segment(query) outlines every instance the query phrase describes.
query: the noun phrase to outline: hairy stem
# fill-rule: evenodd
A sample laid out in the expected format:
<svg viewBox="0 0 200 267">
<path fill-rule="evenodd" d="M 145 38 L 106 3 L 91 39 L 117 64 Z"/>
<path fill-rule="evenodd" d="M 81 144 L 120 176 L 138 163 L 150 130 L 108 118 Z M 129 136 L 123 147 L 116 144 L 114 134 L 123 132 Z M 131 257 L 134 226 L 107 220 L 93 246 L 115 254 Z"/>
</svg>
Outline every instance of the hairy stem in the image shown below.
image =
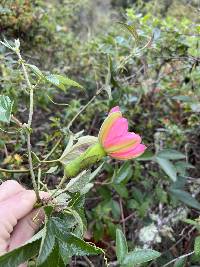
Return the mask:
<svg viewBox="0 0 200 267">
<path fill-rule="evenodd" d="M 33 107 L 34 103 L 33 94 L 33 88 L 31 84 L 29 79 L 27 70 L 26 69 L 25 64 L 21 56 L 20 51 L 19 49 L 16 49 L 16 53 L 19 59 L 20 63 L 21 64 L 25 79 L 28 86 L 30 95 L 29 114 L 28 123 L 27 128 L 28 126 L 27 133 L 27 144 L 28 156 L 30 172 L 33 186 L 38 202 L 40 199 L 38 187 L 36 182 L 36 178 L 34 173 L 33 166 L 31 150 L 31 133 L 30 135 L 32 121 L 33 113 Z"/>
<path fill-rule="evenodd" d="M 29 170 L 12 170 L 0 168 L 0 172 L 11 173 L 27 173 L 31 171 Z"/>
</svg>

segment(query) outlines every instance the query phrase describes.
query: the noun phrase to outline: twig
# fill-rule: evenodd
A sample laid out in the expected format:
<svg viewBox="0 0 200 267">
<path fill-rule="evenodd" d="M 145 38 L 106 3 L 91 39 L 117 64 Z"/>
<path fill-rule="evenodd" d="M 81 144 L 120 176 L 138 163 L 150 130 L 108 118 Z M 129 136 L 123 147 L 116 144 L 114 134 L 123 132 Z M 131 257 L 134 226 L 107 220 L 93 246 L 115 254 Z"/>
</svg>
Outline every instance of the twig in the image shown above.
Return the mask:
<svg viewBox="0 0 200 267">
<path fill-rule="evenodd" d="M 182 255 L 174 259 L 162 266 L 163 267 L 169 266 L 171 264 L 178 260 L 189 256 L 195 253 L 194 252 L 193 250 L 192 252 Z"/>
<path fill-rule="evenodd" d="M 69 123 L 67 127 L 67 128 L 69 131 L 73 123 L 82 112 L 92 103 L 101 92 L 104 88 L 102 87 L 98 90 L 97 90 L 96 94 L 92 97 L 86 105 L 81 108 L 79 112 L 75 115 Z"/>
<path fill-rule="evenodd" d="M 24 125 L 18 120 L 20 119 L 18 119 L 13 115 L 11 115 L 11 120 L 16 123 L 19 127 L 22 127 Z"/>
<path fill-rule="evenodd" d="M 122 200 L 120 197 L 119 201 L 121 213 L 121 219 L 123 227 L 123 232 L 125 235 L 126 230 L 125 225 L 125 219 L 124 215 L 123 206 Z"/>
<path fill-rule="evenodd" d="M 45 157 L 43 161 L 43 162 L 46 161 L 47 161 L 47 160 L 54 152 L 57 148 L 61 142 L 63 138 L 63 136 L 59 138 L 55 145 L 51 150 Z"/>
<path fill-rule="evenodd" d="M 18 170 L 20 169 L 16 170 L 12 170 L 0 168 L 0 172 L 13 173 L 27 173 L 31 171 L 29 170 L 25 170 L 27 169 L 23 170 Z"/>
<path fill-rule="evenodd" d="M 37 200 L 40 200 L 39 192 L 33 168 L 32 158 L 31 149 L 31 136 L 30 131 L 31 133 L 31 128 L 33 113 L 33 106 L 34 102 L 33 95 L 33 88 L 31 84 L 29 79 L 27 70 L 26 69 L 25 64 L 21 56 L 19 48 L 16 47 L 15 51 L 19 59 L 20 64 L 21 64 L 25 79 L 30 91 L 30 98 L 29 111 L 29 115 L 27 127 L 27 145 L 28 155 L 29 165 L 31 176 L 32 181 L 34 190 L 36 194 Z"/>
<path fill-rule="evenodd" d="M 90 260 L 87 256 L 83 256 L 83 257 L 87 263 L 88 263 L 90 267 L 95 267 L 95 266 Z"/>
</svg>

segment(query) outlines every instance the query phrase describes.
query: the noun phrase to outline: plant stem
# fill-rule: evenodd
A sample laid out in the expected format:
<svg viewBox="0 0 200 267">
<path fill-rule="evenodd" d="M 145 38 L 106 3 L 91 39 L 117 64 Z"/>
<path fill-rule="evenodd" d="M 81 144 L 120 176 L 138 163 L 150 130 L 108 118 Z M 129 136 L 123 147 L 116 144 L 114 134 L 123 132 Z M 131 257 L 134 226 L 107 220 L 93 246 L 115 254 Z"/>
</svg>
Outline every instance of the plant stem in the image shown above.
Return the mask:
<svg viewBox="0 0 200 267">
<path fill-rule="evenodd" d="M 20 51 L 21 50 L 17 49 L 15 50 L 21 64 L 25 79 L 28 86 L 30 93 L 29 91 L 30 96 L 29 113 L 28 123 L 27 128 L 28 126 L 27 133 L 27 144 L 28 156 L 30 172 L 33 186 L 38 202 L 40 200 L 39 192 L 33 168 L 32 158 L 31 149 L 31 133 L 30 135 L 32 121 L 33 113 L 33 106 L 34 102 L 33 95 L 33 88 L 30 82 L 26 68 L 23 60 L 21 56 Z"/>
<path fill-rule="evenodd" d="M 47 160 L 54 152 L 57 148 L 61 142 L 63 138 L 63 136 L 59 138 L 55 145 L 48 154 L 47 154 L 42 162 L 47 162 Z M 54 160 L 57 161 L 59 160 Z"/>
<path fill-rule="evenodd" d="M 191 255 L 195 253 L 194 252 L 193 250 L 192 252 L 182 255 L 172 260 L 164 265 L 162 266 L 164 267 L 168 266 L 180 259 L 182 259 Z"/>
<path fill-rule="evenodd" d="M 56 160 L 42 160 L 41 163 L 50 163 L 59 162 L 59 159 L 54 159 Z"/>
<path fill-rule="evenodd" d="M 13 173 L 27 173 L 31 171 L 29 170 L 12 170 L 0 168 L 0 172 Z"/>
<path fill-rule="evenodd" d="M 99 89 L 96 93 L 89 101 L 86 105 L 82 107 L 79 111 L 72 119 L 69 123 L 67 127 L 68 130 L 70 130 L 70 126 L 71 127 L 73 123 L 82 112 L 92 103 L 101 92 L 104 88 L 103 87 Z"/>
</svg>

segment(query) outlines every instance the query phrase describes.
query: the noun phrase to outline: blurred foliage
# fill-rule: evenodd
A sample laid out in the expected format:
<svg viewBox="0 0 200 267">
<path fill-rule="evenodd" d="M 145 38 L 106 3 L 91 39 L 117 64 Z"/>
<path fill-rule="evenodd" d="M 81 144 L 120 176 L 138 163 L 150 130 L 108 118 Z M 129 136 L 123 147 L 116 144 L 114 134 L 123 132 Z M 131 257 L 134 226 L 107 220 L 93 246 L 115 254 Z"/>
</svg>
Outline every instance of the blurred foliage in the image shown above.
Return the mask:
<svg viewBox="0 0 200 267">
<path fill-rule="evenodd" d="M 86 201 L 88 224 L 87 238 L 106 249 L 110 261 L 115 261 L 116 257 L 113 253 L 116 228 L 123 228 L 130 250 L 140 246 L 146 248 L 154 248 L 163 254 L 154 266 L 161 266 L 171 259 L 188 252 L 194 245 L 194 238 L 199 231 L 181 222 L 188 217 L 194 219 L 199 216 L 199 205 L 200 142 L 199 135 L 200 123 L 200 92 L 199 88 L 200 82 L 200 43 L 199 38 L 200 34 L 199 5 L 198 1 L 175 0 L 157 1 L 113 1 L 67 0 L 53 1 L 7 0 L 0 3 L 0 37 L 8 39 L 20 38 L 26 60 L 40 68 L 45 75 L 62 74 L 75 80 L 83 86 L 84 90 L 74 88 L 64 91 L 57 89 L 51 84 L 40 84 L 36 90 L 33 140 L 35 152 L 43 155 L 48 153 L 54 143 L 60 136 L 69 122 L 82 106 L 89 101 L 99 88 L 104 88 L 103 92 L 78 118 L 72 127 L 74 133 L 84 129 L 87 134 L 97 135 L 99 127 L 110 107 L 118 104 L 130 123 L 130 129 L 141 134 L 145 143 L 149 146 L 148 153 L 138 160 L 123 164 L 116 162 L 105 165 Z M 26 104 L 28 100 L 24 79 L 19 70 L 18 62 L 4 47 L 0 45 L 0 91 L 14 101 L 14 115 L 23 122 L 26 118 Z M 19 132 L 15 135 L 0 131 L 0 167 L 23 168 L 27 163 L 27 158 L 23 133 Z M 29 184 L 27 175 L 13 175 L 1 173 L 1 178 L 19 178 L 25 183 Z M 46 174 L 46 182 L 50 185 L 55 184 L 60 170 L 53 174 Z M 185 258 L 189 266 L 197 264 L 197 257 Z M 68 140 L 58 147 L 56 154 L 60 155 Z M 16 130 L 11 123 L 9 128 L 4 125 L 0 127 L 5 131 Z M 153 236 L 146 241 L 140 236 L 151 235 L 154 228 Z M 36 84 L 36 75 L 31 71 L 32 82 Z M 185 266 L 183 262 L 173 266 Z M 100 260 L 94 260 L 97 267 Z"/>
</svg>

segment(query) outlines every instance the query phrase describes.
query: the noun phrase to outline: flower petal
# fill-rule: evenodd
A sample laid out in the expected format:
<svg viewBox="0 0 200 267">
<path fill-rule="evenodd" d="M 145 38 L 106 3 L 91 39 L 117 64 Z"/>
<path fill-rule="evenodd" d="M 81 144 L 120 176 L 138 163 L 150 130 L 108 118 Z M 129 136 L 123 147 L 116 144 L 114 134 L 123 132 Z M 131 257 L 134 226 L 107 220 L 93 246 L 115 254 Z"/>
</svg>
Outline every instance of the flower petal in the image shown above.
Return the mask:
<svg viewBox="0 0 200 267">
<path fill-rule="evenodd" d="M 104 141 L 104 143 L 109 142 L 109 140 L 113 140 L 113 139 L 121 136 L 126 134 L 127 132 L 128 134 L 128 121 L 124 118 L 118 118 L 113 124 L 111 127 L 109 132 L 106 137 Z"/>
<path fill-rule="evenodd" d="M 141 144 L 139 144 L 135 149 L 124 152 L 115 152 L 108 155 L 111 156 L 113 158 L 121 160 L 126 160 L 135 158 L 141 155 L 142 154 L 143 154 L 147 147 L 145 145 Z"/>
<path fill-rule="evenodd" d="M 115 106 L 117 107 L 113 107 L 110 111 L 109 114 L 113 113 L 114 112 L 120 112 L 120 110 L 119 106 Z"/>
<path fill-rule="evenodd" d="M 118 119 L 122 117 L 122 115 L 120 111 L 118 111 L 116 112 L 110 113 L 106 119 L 105 120 L 100 129 L 98 138 L 99 138 L 100 143 L 103 144 L 112 126 L 115 122 Z"/>
<path fill-rule="evenodd" d="M 138 135 L 137 134 L 128 132 L 126 135 L 123 135 L 113 139 L 108 140 L 103 143 L 104 149 L 105 149 L 107 153 L 118 152 L 123 149 L 127 149 L 133 146 L 133 145 L 137 146 L 141 141 L 141 137 Z M 105 140 L 107 140 L 106 138 Z"/>
</svg>

